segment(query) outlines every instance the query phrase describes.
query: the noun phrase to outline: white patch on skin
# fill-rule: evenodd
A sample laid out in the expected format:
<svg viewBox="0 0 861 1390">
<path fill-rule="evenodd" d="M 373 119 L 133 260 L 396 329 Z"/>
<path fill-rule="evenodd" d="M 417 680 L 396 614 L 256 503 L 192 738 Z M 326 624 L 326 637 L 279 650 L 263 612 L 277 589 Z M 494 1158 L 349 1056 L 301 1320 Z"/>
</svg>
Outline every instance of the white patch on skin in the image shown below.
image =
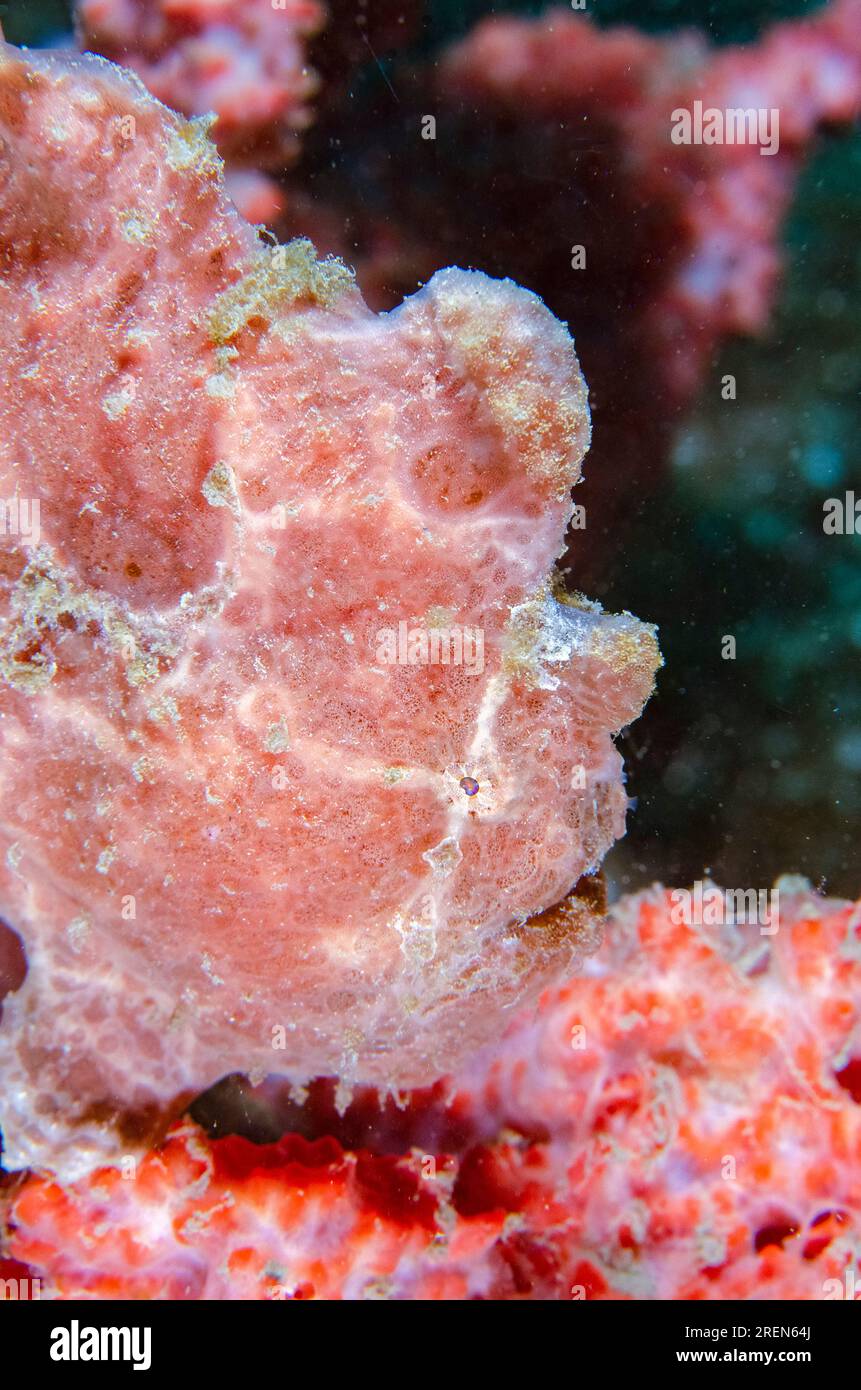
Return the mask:
<svg viewBox="0 0 861 1390">
<path fill-rule="evenodd" d="M 101 852 L 96 863 L 96 871 L 101 874 L 106 875 L 118 852 L 116 846 L 110 845 Z"/>
<path fill-rule="evenodd" d="M 74 919 L 68 926 L 66 930 L 66 936 L 74 952 L 79 953 L 84 947 L 91 931 L 91 924 L 88 918 L 82 916 Z"/>
<path fill-rule="evenodd" d="M 463 857 L 459 842 L 453 837 L 446 837 L 435 846 L 423 853 L 422 857 L 430 866 L 435 876 L 442 877 L 448 877 L 462 861 Z"/>
<path fill-rule="evenodd" d="M 206 976 L 215 985 L 220 986 L 224 985 L 224 981 L 215 971 L 212 959 L 209 953 L 204 953 L 201 960 L 201 967 Z"/>
<path fill-rule="evenodd" d="M 121 417 L 133 402 L 135 396 L 127 390 L 123 389 L 116 392 L 110 393 L 104 397 L 101 403 L 102 409 L 109 419 L 115 420 Z"/>
<path fill-rule="evenodd" d="M 201 489 L 204 497 L 211 507 L 228 507 L 237 515 L 239 511 L 239 504 L 235 478 L 233 471 L 229 464 L 221 460 L 212 466 L 203 483 Z"/>
<path fill-rule="evenodd" d="M 274 754 L 278 754 L 288 751 L 291 746 L 291 740 L 285 718 L 269 724 L 264 741 L 264 747 L 267 752 Z"/>
<path fill-rule="evenodd" d="M 133 210 L 129 210 L 119 214 L 120 230 L 123 239 L 131 244 L 143 244 L 150 238 L 152 228 L 151 224 L 144 214 Z"/>
<path fill-rule="evenodd" d="M 218 373 L 208 377 L 205 384 L 207 393 L 210 397 L 229 399 L 235 395 L 235 383 L 232 377 L 225 373 Z"/>
</svg>

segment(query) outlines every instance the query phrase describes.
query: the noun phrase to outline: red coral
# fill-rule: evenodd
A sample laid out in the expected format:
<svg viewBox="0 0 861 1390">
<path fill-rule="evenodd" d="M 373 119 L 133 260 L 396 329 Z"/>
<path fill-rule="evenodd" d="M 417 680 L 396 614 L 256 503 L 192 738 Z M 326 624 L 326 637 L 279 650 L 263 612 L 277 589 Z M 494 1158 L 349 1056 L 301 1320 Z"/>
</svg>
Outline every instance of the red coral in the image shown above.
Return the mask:
<svg viewBox="0 0 861 1390">
<path fill-rule="evenodd" d="M 59 1297 L 295 1298 L 831 1298 L 854 1295 L 861 1249 L 861 1109 L 840 1078 L 857 1053 L 861 1020 L 861 904 L 826 902 L 795 881 L 784 880 L 776 935 L 761 935 L 757 926 L 679 924 L 671 894 L 656 889 L 619 905 L 607 942 L 584 976 L 544 996 L 538 1014 L 522 1016 L 499 1051 L 477 1062 L 444 1102 L 440 1090 L 433 1101 L 440 1129 L 457 1112 L 463 1148 L 456 1154 L 434 1155 L 412 1148 L 398 1156 L 345 1151 L 332 1136 L 309 1142 L 294 1135 L 260 1148 L 235 1138 L 210 1141 L 186 1122 L 129 1177 L 108 1169 L 66 1189 L 34 1175 L 10 1189 L 6 1201 L 9 1254 L 39 1272 Z M 428 1092 L 412 1108 L 427 1126 Z M 496 1141 L 475 1143 L 491 1127 Z"/>
</svg>

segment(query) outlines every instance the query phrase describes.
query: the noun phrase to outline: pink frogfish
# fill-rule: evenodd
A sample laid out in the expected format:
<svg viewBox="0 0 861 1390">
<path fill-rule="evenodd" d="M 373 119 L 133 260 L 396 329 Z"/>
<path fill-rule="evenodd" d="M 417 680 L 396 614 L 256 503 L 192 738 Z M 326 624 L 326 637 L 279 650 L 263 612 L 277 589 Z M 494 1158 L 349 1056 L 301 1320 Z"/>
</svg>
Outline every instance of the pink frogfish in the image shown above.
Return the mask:
<svg viewBox="0 0 861 1390">
<path fill-rule="evenodd" d="M 600 912 L 581 885 L 624 829 L 627 800 L 615 735 L 641 712 L 659 661 L 654 629 L 567 592 L 556 570 L 590 429 L 586 390 L 570 336 L 533 293 L 475 272 L 442 270 L 391 314 L 374 315 L 340 260 L 318 260 L 309 242 L 267 242 L 230 205 L 206 119 L 187 121 L 149 96 L 138 80 L 101 59 L 26 54 L 0 47 L 0 316 L 4 346 L 0 400 L 0 915 L 24 948 L 27 976 L 2 1000 L 0 1117 L 6 1167 L 43 1167 L 70 1179 L 126 1153 L 203 1089 L 231 1071 L 303 1082 L 320 1075 L 392 1089 L 421 1085 L 453 1070 L 598 941 Z"/>
</svg>

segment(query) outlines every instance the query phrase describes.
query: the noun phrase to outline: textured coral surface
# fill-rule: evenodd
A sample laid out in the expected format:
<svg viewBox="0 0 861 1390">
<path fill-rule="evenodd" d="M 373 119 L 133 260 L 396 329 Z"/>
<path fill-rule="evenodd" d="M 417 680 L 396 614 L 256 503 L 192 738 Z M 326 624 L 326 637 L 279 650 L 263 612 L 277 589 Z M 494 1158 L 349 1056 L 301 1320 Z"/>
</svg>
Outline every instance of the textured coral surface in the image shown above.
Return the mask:
<svg viewBox="0 0 861 1390">
<path fill-rule="evenodd" d="M 672 895 L 658 888 L 618 904 L 601 951 L 578 978 L 543 995 L 539 1009 L 522 1014 L 497 1052 L 443 1089 L 411 1097 L 376 1118 L 356 1102 L 374 1151 L 347 1139 L 352 1116 L 344 1116 L 340 1135 L 294 1133 L 263 1147 L 236 1136 L 214 1141 L 186 1122 L 135 1169 L 106 1170 L 70 1187 L 34 1175 L 9 1183 L 6 1194 L 7 1254 L 39 1274 L 57 1297 L 294 1298 L 817 1299 L 855 1296 L 861 1274 L 861 905 L 818 898 L 799 880 L 781 881 L 779 915 L 766 926 L 677 924 Z"/>
<path fill-rule="evenodd" d="M 5 1085 L 0 1107 L 7 1166 L 45 1165 L 74 1175 L 121 1143 L 107 1123 L 121 1110 L 126 1136 L 145 1133 L 161 1112 L 234 1070 L 412 1085 L 435 1079 L 501 1026 L 504 1010 L 558 976 L 592 937 L 592 914 L 579 898 L 549 914 L 624 830 L 626 799 L 612 734 L 638 715 L 658 658 L 652 629 L 554 592 L 553 576 L 589 431 L 585 389 L 569 335 L 534 295 L 477 274 L 446 270 L 391 315 L 374 316 L 339 261 L 317 262 L 308 243 L 265 246 L 227 202 L 205 125 L 170 113 L 104 59 L 27 57 L 4 47 L 0 61 L 0 314 L 5 342 L 0 453 L 5 492 L 41 502 L 41 535 L 3 537 L 0 622 L 1 914 L 23 942 L 29 968 L 23 987 L 4 999 L 0 1046 Z M 417 634 L 414 665 L 385 635 Z"/>
</svg>

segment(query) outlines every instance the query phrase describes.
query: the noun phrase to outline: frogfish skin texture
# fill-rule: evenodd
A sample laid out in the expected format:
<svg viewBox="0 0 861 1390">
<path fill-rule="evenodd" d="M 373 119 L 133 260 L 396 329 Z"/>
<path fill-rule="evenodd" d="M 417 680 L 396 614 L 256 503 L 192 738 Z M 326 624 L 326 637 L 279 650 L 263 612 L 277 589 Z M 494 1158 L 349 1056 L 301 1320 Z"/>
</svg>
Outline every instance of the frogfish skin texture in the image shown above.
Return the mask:
<svg viewBox="0 0 861 1390">
<path fill-rule="evenodd" d="M 433 1081 L 503 1029 L 507 1010 L 532 998 L 596 940 L 595 917 L 572 889 L 624 830 L 626 799 L 613 735 L 640 713 L 659 659 L 653 629 L 565 594 L 554 573 L 590 428 L 585 387 L 568 332 L 531 293 L 473 272 L 443 270 L 392 314 L 372 314 L 340 261 L 317 261 L 308 242 L 267 245 L 229 204 L 205 121 L 188 122 L 151 99 L 138 80 L 100 59 L 28 55 L 0 46 L 0 316 L 4 345 L 0 394 L 0 497 L 27 503 L 39 526 L 6 525 L 0 558 L 0 915 L 24 945 L 27 978 L 2 1001 L 0 1114 L 6 1167 L 38 1166 L 72 1178 L 129 1150 L 167 1113 L 230 1071 L 408 1087 Z"/>
</svg>

